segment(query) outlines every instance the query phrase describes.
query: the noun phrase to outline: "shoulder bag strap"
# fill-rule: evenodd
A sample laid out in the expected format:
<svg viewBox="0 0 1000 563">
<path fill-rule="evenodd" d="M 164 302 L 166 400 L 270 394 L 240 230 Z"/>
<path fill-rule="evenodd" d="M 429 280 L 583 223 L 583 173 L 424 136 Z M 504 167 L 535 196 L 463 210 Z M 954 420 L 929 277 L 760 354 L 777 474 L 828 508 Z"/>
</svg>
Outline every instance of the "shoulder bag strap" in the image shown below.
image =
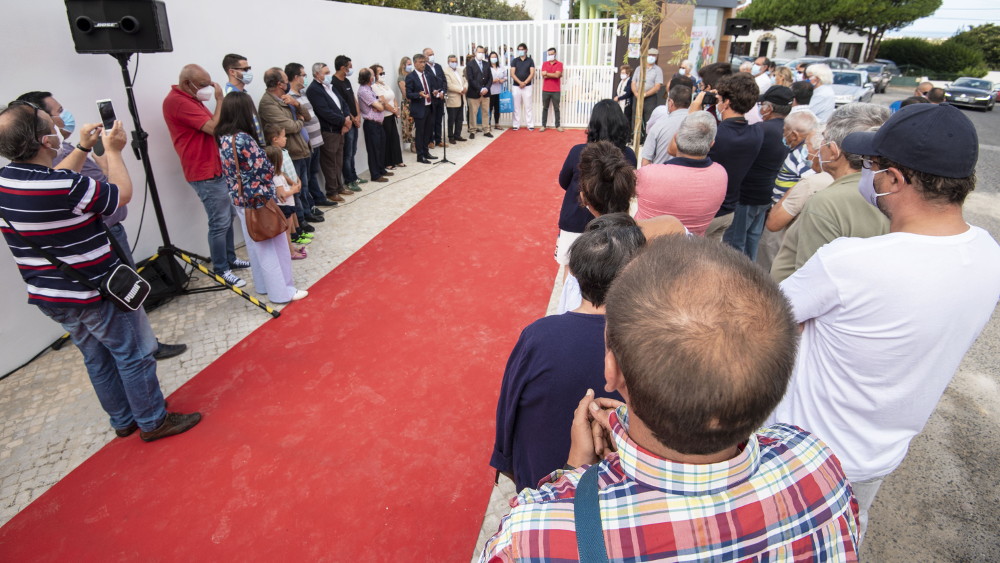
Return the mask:
<svg viewBox="0 0 1000 563">
<path fill-rule="evenodd" d="M 235 133 L 232 137 L 232 145 L 233 155 L 235 160 L 236 166 L 235 164 L 237 182 L 238 188 L 238 194 L 241 199 L 243 198 L 242 171 L 241 173 L 239 158 L 238 157 L 238 150 L 236 144 L 236 136 Z"/>
<path fill-rule="evenodd" d="M 604 537 L 600 511 L 598 478 L 600 462 L 590 466 L 579 480 L 576 490 L 574 501 L 574 516 L 580 563 L 608 563 L 608 557 Z"/>
<path fill-rule="evenodd" d="M 93 290 L 100 290 L 100 287 L 74 268 L 59 259 L 20 233 L 13 225 L 3 214 L 2 210 L 0 210 L 0 217 L 17 237 L 51 263 L 59 270 L 72 279 Z M 114 238 L 109 232 L 108 237 Z M 98 218 L 99 222 L 102 219 Z"/>
</svg>

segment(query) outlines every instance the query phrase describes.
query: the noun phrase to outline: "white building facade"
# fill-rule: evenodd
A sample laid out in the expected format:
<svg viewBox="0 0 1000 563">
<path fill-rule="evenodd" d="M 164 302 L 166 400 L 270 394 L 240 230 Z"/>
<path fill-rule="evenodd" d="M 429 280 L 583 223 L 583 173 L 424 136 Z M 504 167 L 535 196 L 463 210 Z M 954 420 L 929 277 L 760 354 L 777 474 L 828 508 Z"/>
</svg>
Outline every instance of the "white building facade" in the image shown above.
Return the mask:
<svg viewBox="0 0 1000 563">
<path fill-rule="evenodd" d="M 790 60 L 807 55 L 805 38 L 785 30 L 776 28 L 771 30 L 753 30 L 749 36 L 741 37 L 733 44 L 733 53 L 737 55 L 755 56 L 766 56 L 771 59 Z M 826 52 L 818 54 L 823 56 L 844 57 L 855 63 L 862 62 L 866 40 L 866 36 L 841 31 L 835 27 L 830 33 L 826 46 Z M 813 26 L 811 38 L 815 43 L 819 36 L 818 29 Z M 803 27 L 793 26 L 788 28 L 797 33 L 806 34 Z"/>
</svg>

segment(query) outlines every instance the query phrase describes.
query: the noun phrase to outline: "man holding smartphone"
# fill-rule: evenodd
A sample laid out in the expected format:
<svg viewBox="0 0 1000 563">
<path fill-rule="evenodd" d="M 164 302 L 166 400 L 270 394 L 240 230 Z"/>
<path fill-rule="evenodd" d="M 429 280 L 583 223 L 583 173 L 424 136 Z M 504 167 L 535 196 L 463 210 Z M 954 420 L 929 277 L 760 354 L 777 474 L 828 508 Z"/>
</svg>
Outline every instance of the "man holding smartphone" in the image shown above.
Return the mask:
<svg viewBox="0 0 1000 563">
<path fill-rule="evenodd" d="M 75 128 L 75 120 L 72 113 L 62 107 L 50 92 L 34 91 L 20 95 L 17 100 L 31 102 L 49 114 L 62 136 L 62 142 L 52 165 L 56 166 L 77 149 L 68 140 Z M 135 267 L 126 231 L 122 223 L 127 216 L 128 210 L 126 205 L 120 205 L 114 212 L 102 218 L 110 233 L 115 237 L 133 268 Z M 83 158 L 73 170 L 98 182 L 107 182 L 107 156 L 92 153 Z M 186 344 L 164 344 L 157 341 L 157 347 L 153 357 L 157 360 L 163 360 L 179 355 L 187 350 Z M 111 123 L 112 127 L 106 127 L 107 131 L 112 129 L 114 120 L 112 116 Z M 87 133 L 81 132 L 81 141 Z"/>
<path fill-rule="evenodd" d="M 3 234 L 28 289 L 28 301 L 65 328 L 82 353 L 92 384 L 117 436 L 124 438 L 139 430 L 142 440 L 149 442 L 189 430 L 201 420 L 201 414 L 168 413 L 156 374 L 155 341 L 145 310 L 122 311 L 95 291 L 62 272 L 23 240 L 28 239 L 86 277 L 98 280 L 120 264 L 98 216 L 109 215 L 132 199 L 132 184 L 120 152 L 128 140 L 120 122 L 116 121 L 112 130 L 103 132 L 99 124 L 84 124 L 80 142 L 55 171 L 51 166 L 61 144 L 61 136 L 48 113 L 28 101 L 15 101 L 0 113 L 0 155 L 12 162 L 0 170 L 0 211 L 3 216 Z M 80 168 L 100 136 L 106 148 L 108 182 L 98 182 L 71 170 Z"/>
</svg>

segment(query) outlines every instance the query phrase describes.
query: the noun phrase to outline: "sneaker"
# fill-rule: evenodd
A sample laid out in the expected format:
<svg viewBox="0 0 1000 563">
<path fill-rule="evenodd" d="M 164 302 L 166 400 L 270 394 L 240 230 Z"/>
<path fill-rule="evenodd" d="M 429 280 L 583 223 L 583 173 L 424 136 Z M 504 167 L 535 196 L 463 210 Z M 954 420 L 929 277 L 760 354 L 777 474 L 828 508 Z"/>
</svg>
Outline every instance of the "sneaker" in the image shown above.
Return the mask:
<svg viewBox="0 0 1000 563">
<path fill-rule="evenodd" d="M 369 180 L 361 178 L 359 178 L 356 182 L 356 184 L 365 184 L 369 182 Z"/>
<path fill-rule="evenodd" d="M 512 128 L 514 131 L 518 131 L 519 129 L 519 127 L 516 127 L 516 126 Z"/>
<path fill-rule="evenodd" d="M 158 347 L 153 356 L 156 361 L 168 359 L 179 355 L 187 350 L 187 344 L 167 344 L 158 342 Z"/>
<path fill-rule="evenodd" d="M 539 132 L 543 132 L 546 131 L 546 127 L 543 126 L 539 128 Z M 531 130 L 531 128 L 528 129 Z"/>
<path fill-rule="evenodd" d="M 485 137 L 489 138 L 493 138 L 494 136 L 493 134 L 487 131 L 484 135 Z"/>
<path fill-rule="evenodd" d="M 314 232 L 315 231 L 315 227 L 307 223 L 300 225 L 300 227 L 305 233 L 310 234 Z"/>
<path fill-rule="evenodd" d="M 231 269 L 245 269 L 251 266 L 250 261 L 241 259 L 235 259 L 231 264 Z"/>
<path fill-rule="evenodd" d="M 304 290 L 297 290 L 296 292 L 291 299 L 291 301 L 295 301 L 303 299 L 308 296 L 308 291 Z"/>
<path fill-rule="evenodd" d="M 225 282 L 235 287 L 240 288 L 244 287 L 246 285 L 246 281 L 234 274 L 231 270 L 227 270 L 221 274 L 221 276 Z"/>
<path fill-rule="evenodd" d="M 528 131 L 531 132 L 529 131 L 534 131 L 534 127 L 528 127 Z"/>
<path fill-rule="evenodd" d="M 307 238 L 303 236 L 299 236 L 292 239 L 292 243 L 304 245 L 309 244 L 312 242 L 312 238 Z"/>
<path fill-rule="evenodd" d="M 560 126 L 556 128 L 557 132 L 564 132 L 564 128 Z"/>
<path fill-rule="evenodd" d="M 352 183 L 347 186 L 350 191 L 355 192 L 361 192 L 362 188 L 359 186 L 358 182 L 353 182 L 355 183 Z"/>
<path fill-rule="evenodd" d="M 201 418 L 201 414 L 196 412 L 191 414 L 171 413 L 168 412 L 161 424 L 155 430 L 148 432 L 144 431 L 140 431 L 140 437 L 145 442 L 151 442 L 163 438 L 182 433 L 192 428 L 200 422 Z"/>
</svg>

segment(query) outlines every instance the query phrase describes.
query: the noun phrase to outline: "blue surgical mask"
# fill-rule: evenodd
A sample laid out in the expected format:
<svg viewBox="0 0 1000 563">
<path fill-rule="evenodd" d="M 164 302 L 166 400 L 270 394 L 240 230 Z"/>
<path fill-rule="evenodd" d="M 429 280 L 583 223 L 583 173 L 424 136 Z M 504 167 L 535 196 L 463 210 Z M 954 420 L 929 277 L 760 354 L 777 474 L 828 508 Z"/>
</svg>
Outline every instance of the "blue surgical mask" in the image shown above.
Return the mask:
<svg viewBox="0 0 1000 563">
<path fill-rule="evenodd" d="M 523 50 L 518 50 L 517 52 L 517 56 L 520 57 L 526 56 L 525 55 L 525 51 Z"/>
<path fill-rule="evenodd" d="M 353 70 L 354 69 L 351 68 L 347 69 L 345 76 L 348 77 L 352 76 L 353 74 Z"/>
<path fill-rule="evenodd" d="M 723 115 L 723 114 L 720 110 L 718 105 L 717 103 L 714 109 L 715 113 L 715 114 L 718 120 L 720 121 L 724 120 Z"/>
<path fill-rule="evenodd" d="M 253 78 L 253 73 L 250 71 L 244 71 L 240 79 L 244 85 L 248 85 L 252 82 Z"/>
<path fill-rule="evenodd" d="M 325 74 L 323 77 L 323 84 L 328 85 L 332 84 L 332 74 Z"/>
<path fill-rule="evenodd" d="M 782 142 L 784 147 L 790 149 L 791 147 L 786 139 L 787 138 L 782 137 Z"/>
<path fill-rule="evenodd" d="M 874 176 L 879 173 L 886 172 L 887 170 L 873 171 L 867 168 L 862 168 L 861 173 L 861 177 L 858 184 L 858 191 L 871 205 L 877 207 L 877 198 L 888 195 L 894 192 L 876 193 L 874 185 Z"/>
<path fill-rule="evenodd" d="M 682 76 L 685 76 L 687 71 L 685 68 L 681 68 L 678 70 L 678 74 Z"/>
<path fill-rule="evenodd" d="M 650 56 L 647 56 L 647 62 L 650 66 L 651 65 L 655 64 L 656 60 L 656 57 L 652 55 L 648 55 Z"/>
<path fill-rule="evenodd" d="M 753 64 L 751 69 L 751 73 L 752 75 L 756 75 L 760 74 L 761 70 L 761 69 L 760 65 L 754 64 Z"/>
<path fill-rule="evenodd" d="M 413 72 L 415 68 L 413 64 L 407 64 L 405 68 L 407 72 Z"/>
<path fill-rule="evenodd" d="M 491 56 L 490 61 L 493 64 L 497 64 L 498 62 L 498 61 L 497 57 L 492 57 Z"/>
<path fill-rule="evenodd" d="M 64 125 L 63 129 L 71 134 L 75 129 L 76 124 L 74 116 L 68 111 L 64 109 L 59 116 L 62 121 L 63 121 Z"/>
<path fill-rule="evenodd" d="M 449 67 L 453 69 L 457 69 L 458 67 L 458 63 L 456 62 L 449 62 Z"/>
</svg>

